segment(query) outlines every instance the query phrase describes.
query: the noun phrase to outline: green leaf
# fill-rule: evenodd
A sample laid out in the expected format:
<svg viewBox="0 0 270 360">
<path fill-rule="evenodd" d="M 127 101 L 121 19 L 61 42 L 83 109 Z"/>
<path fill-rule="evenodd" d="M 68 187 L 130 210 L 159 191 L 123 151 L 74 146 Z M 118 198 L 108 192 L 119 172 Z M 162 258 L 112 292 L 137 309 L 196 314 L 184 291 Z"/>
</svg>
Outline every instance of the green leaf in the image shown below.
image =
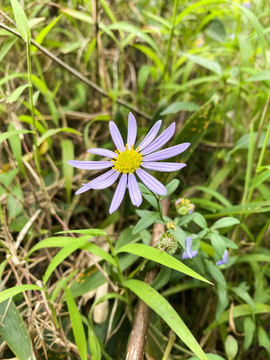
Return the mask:
<svg viewBox="0 0 270 360">
<path fill-rule="evenodd" d="M 150 246 L 147 246 L 143 244 L 127 244 L 119 249 L 116 254 L 120 253 L 125 252 L 143 257 L 161 264 L 173 269 L 181 272 L 187 275 L 210 284 L 212 283 L 200 275 L 172 256 L 168 254 Z"/>
<path fill-rule="evenodd" d="M 224 276 L 219 268 L 215 265 L 209 261 L 207 261 L 206 264 L 207 268 L 209 272 L 212 276 L 222 287 L 226 289 L 227 288 L 227 284 Z"/>
<path fill-rule="evenodd" d="M 60 231 L 56 233 L 58 234 L 69 233 L 73 233 L 73 234 L 77 233 L 82 234 L 89 235 L 97 237 L 101 236 L 105 236 L 107 235 L 105 231 L 101 229 L 81 229 L 79 230 L 70 230 Z"/>
<path fill-rule="evenodd" d="M 71 272 L 68 276 L 60 279 L 59 280 L 56 285 L 51 296 L 50 297 L 50 301 L 54 302 L 56 299 L 61 290 L 65 287 L 72 278 L 78 271 L 76 268 L 75 270 Z"/>
<path fill-rule="evenodd" d="M 0 134 L 0 144 L 5 140 L 12 136 L 20 134 L 33 133 L 33 131 L 25 130 L 15 130 L 6 132 Z"/>
<path fill-rule="evenodd" d="M 208 353 L 204 354 L 206 355 L 208 360 L 225 360 L 224 358 L 216 354 Z M 187 359 L 189 360 L 199 360 L 200 358 L 196 356 L 194 357 Z"/>
<path fill-rule="evenodd" d="M 223 238 L 217 234 L 213 233 L 210 232 L 207 236 L 207 238 L 209 238 L 213 247 L 217 253 L 220 258 L 222 258 L 223 255 L 226 248 Z"/>
<path fill-rule="evenodd" d="M 151 46 L 155 53 L 161 56 L 161 53 L 159 48 L 155 41 L 147 34 L 138 27 L 129 23 L 125 22 L 118 22 L 114 24 L 112 24 L 107 28 L 110 30 L 116 30 L 121 31 L 121 30 L 132 34 L 134 38 L 135 36 L 140 38 Z"/>
<path fill-rule="evenodd" d="M 13 287 L 9 289 L 1 291 L 0 294 L 0 303 L 1 303 L 10 298 L 24 291 L 31 290 L 43 290 L 42 288 L 36 285 L 18 285 L 20 286 Z"/>
<path fill-rule="evenodd" d="M 11 48 L 17 40 L 17 37 L 12 36 L 11 35 L 1 48 L 0 59 L 0 63 Z"/>
<path fill-rule="evenodd" d="M 97 236 L 98 230 L 100 229 L 85 229 L 89 234 L 80 238 L 64 237 L 61 236 L 48 238 L 41 241 L 32 248 L 28 253 L 25 259 L 29 258 L 32 253 L 40 249 L 54 247 L 64 247 L 69 246 L 76 243 L 77 240 L 83 238 L 90 239 L 90 236 Z M 83 245 L 79 245 L 78 249 L 86 250 L 94 254 L 99 256 L 114 266 L 116 266 L 115 259 L 114 261 L 113 257 L 104 250 L 95 244 L 90 242 Z M 77 232 L 76 230 L 69 232 Z M 100 230 L 100 233 L 104 231 Z M 82 231 L 77 231 L 80 232 Z"/>
<path fill-rule="evenodd" d="M 163 195 L 162 198 L 165 198 L 169 196 L 175 192 L 175 191 L 178 187 L 180 183 L 179 179 L 174 179 L 171 181 L 166 185 L 167 193 L 164 197 Z"/>
<path fill-rule="evenodd" d="M 191 112 L 199 110 L 199 106 L 193 102 L 183 101 L 178 101 L 171 104 L 164 110 L 161 113 L 162 116 L 170 114 L 175 114 L 179 112 L 180 111 L 187 111 Z"/>
<path fill-rule="evenodd" d="M 251 306 L 254 310 L 256 310 L 256 306 L 253 299 L 251 297 L 248 292 L 247 293 L 248 287 L 245 283 L 240 283 L 238 287 L 232 287 L 231 290 L 240 298 L 245 302 Z"/>
<path fill-rule="evenodd" d="M 91 350 L 92 360 L 101 360 L 101 351 L 99 341 L 94 331 L 94 327 L 92 324 L 88 323 L 88 339 L 90 350 Z"/>
<path fill-rule="evenodd" d="M 262 254 L 258 253 L 257 254 L 253 254 L 241 255 L 241 256 L 237 258 L 236 263 L 242 263 L 247 262 L 245 263 L 258 262 L 270 262 L 270 255 L 266 254 Z"/>
<path fill-rule="evenodd" d="M 222 70 L 220 65 L 218 62 L 207 59 L 197 55 L 194 55 L 186 53 L 182 53 L 183 57 L 184 56 L 195 63 L 209 70 L 214 72 L 219 76 L 221 77 L 222 73 Z"/>
<path fill-rule="evenodd" d="M 93 25 L 94 23 L 94 21 L 92 17 L 87 14 L 83 13 L 82 11 L 78 11 L 70 8 L 65 8 L 61 7 L 61 12 L 72 17 L 82 21 Z"/>
<path fill-rule="evenodd" d="M 225 217 L 227 218 L 220 219 L 216 222 L 215 222 L 211 228 L 212 229 L 217 229 L 229 227 L 240 223 L 241 222 L 237 219 L 232 217 Z"/>
<path fill-rule="evenodd" d="M 25 14 L 20 4 L 17 0 L 11 0 L 11 3 L 15 19 L 16 24 L 19 32 L 22 38 L 25 42 L 30 42 L 31 37 L 30 32 L 30 28 Z"/>
<path fill-rule="evenodd" d="M 156 221 L 159 217 L 159 214 L 156 212 L 150 212 L 152 213 L 148 216 L 140 219 L 133 229 L 132 234 L 136 234 L 147 228 L 152 225 L 152 224 L 156 222 Z"/>
<path fill-rule="evenodd" d="M 267 352 L 269 357 L 270 357 L 270 342 L 269 337 L 267 333 L 263 327 L 261 326 L 259 326 L 258 331 L 258 335 L 259 345 L 265 348 Z"/>
<path fill-rule="evenodd" d="M 72 329 L 80 357 L 83 360 L 87 360 L 87 347 L 86 338 L 83 325 L 82 322 L 81 316 L 79 312 L 75 301 L 69 288 L 65 286 L 65 291 L 67 304 L 72 326 Z"/>
<path fill-rule="evenodd" d="M 39 147 L 42 143 L 44 141 L 49 137 L 51 137 L 56 134 L 60 132 L 67 132 L 72 133 L 78 135 L 82 135 L 81 133 L 74 129 L 73 128 L 65 127 L 66 128 L 61 128 L 51 129 L 49 130 L 38 139 L 38 145 Z"/>
<path fill-rule="evenodd" d="M 22 85 L 17 88 L 16 89 L 15 91 L 6 98 L 6 102 L 9 103 L 13 103 L 11 102 L 17 101 L 17 100 L 24 90 L 28 87 L 29 87 L 29 84 L 24 84 L 26 85 Z"/>
<path fill-rule="evenodd" d="M 139 182 L 138 184 L 143 197 L 144 198 L 153 206 L 155 210 L 158 210 L 158 204 L 157 199 L 150 191 L 145 185 Z"/>
<path fill-rule="evenodd" d="M 244 318 L 244 327 L 245 337 L 243 346 L 243 350 L 246 351 L 247 351 L 252 343 L 253 340 L 256 327 L 255 323 L 252 317 L 250 316 Z"/>
<path fill-rule="evenodd" d="M 160 71 L 161 74 L 164 70 L 164 65 L 163 63 L 157 55 L 157 53 L 147 46 L 140 44 L 132 44 L 133 47 L 139 50 L 149 58 L 153 61 L 154 64 Z"/>
<path fill-rule="evenodd" d="M 86 269 L 85 271 L 78 275 L 77 279 L 73 282 L 70 288 L 71 292 L 74 297 L 80 296 L 93 290 L 94 290 L 106 282 L 106 280 L 102 273 L 94 266 L 91 267 Z"/>
<path fill-rule="evenodd" d="M 27 177 L 22 159 L 22 152 L 21 141 L 18 135 L 13 135 L 15 136 L 9 137 L 9 141 L 12 151 L 13 154 L 17 162 L 20 169 L 25 176 L 27 179 Z M 8 131 L 15 131 L 15 127 L 14 123 L 10 123 L 8 127 Z"/>
<path fill-rule="evenodd" d="M 49 278 L 57 266 L 66 258 L 72 253 L 79 248 L 87 243 L 89 239 L 89 235 L 88 237 L 87 235 L 80 238 L 72 239 L 74 241 L 68 245 L 67 245 L 57 253 L 51 261 L 44 275 L 43 280 L 44 284 L 46 284 Z"/>
<path fill-rule="evenodd" d="M 196 340 L 188 328 L 184 323 L 177 313 L 166 299 L 150 286 L 142 281 L 138 280 L 127 280 L 124 285 L 131 290 L 160 316 L 179 337 L 201 360 L 207 360 L 206 356 Z"/>
<path fill-rule="evenodd" d="M 197 212 L 194 212 L 193 215 L 192 221 L 197 224 L 197 225 L 203 229 L 206 229 L 207 227 L 207 223 L 203 215 Z"/>
<path fill-rule="evenodd" d="M 202 186 L 197 186 L 190 188 L 193 189 L 193 188 L 206 193 L 207 194 L 207 198 L 214 197 L 222 204 L 225 206 L 231 206 L 232 204 L 222 195 L 219 192 L 212 189 L 208 187 Z"/>
<path fill-rule="evenodd" d="M 35 39 L 35 42 L 39 44 L 42 44 L 43 41 L 46 36 L 50 31 L 56 24 L 60 19 L 61 19 L 62 15 L 61 13 L 60 15 L 51 21 L 47 26 L 43 27 L 41 31 L 39 33 Z M 36 47 L 32 45 L 31 47 L 32 53 L 34 53 L 38 50 L 37 49 Z"/>
<path fill-rule="evenodd" d="M 35 358 L 32 351 L 32 346 L 30 337 L 23 320 L 13 301 L 11 300 L 6 300 L 0 304 L 0 314 L 1 322 L 0 331 L 0 335 L 17 358 L 21 360 L 34 360 Z M 4 291 L 0 293 L 0 297 L 3 292 L 11 290 L 11 289 Z"/>
<path fill-rule="evenodd" d="M 247 81 L 251 82 L 262 81 L 270 80 L 270 70 L 265 70 L 260 72 L 259 72 L 256 74 L 250 77 Z"/>
</svg>

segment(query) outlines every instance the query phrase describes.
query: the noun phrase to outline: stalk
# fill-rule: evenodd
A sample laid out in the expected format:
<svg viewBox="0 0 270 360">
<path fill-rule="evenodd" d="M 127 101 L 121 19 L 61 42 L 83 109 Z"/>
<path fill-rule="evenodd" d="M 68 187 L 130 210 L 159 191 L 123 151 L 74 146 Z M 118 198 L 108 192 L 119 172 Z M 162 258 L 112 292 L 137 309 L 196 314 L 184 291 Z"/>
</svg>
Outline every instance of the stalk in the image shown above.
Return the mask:
<svg viewBox="0 0 270 360">
<path fill-rule="evenodd" d="M 30 108 L 32 120 L 32 126 L 34 133 L 33 135 L 34 139 L 34 156 L 36 168 L 39 175 L 41 174 L 41 168 L 38 154 L 37 135 L 35 123 L 35 110 L 33 96 L 32 74 L 31 58 L 30 47 L 30 42 L 26 41 L 27 53 L 27 62 L 28 76 L 29 92 Z"/>
</svg>

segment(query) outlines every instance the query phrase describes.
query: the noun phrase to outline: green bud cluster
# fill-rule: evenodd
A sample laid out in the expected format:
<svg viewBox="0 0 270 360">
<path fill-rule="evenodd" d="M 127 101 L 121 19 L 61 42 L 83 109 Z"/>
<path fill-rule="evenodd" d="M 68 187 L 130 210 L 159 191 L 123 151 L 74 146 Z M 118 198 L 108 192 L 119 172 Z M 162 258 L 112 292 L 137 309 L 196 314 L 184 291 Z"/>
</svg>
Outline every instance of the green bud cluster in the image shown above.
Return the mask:
<svg viewBox="0 0 270 360">
<path fill-rule="evenodd" d="M 195 207 L 195 205 L 190 203 L 190 199 L 180 198 L 175 202 L 176 209 L 179 214 L 180 215 L 184 216 L 185 215 L 190 214 L 194 211 Z"/>
<path fill-rule="evenodd" d="M 174 236 L 174 235 L 171 234 L 167 232 L 163 234 L 162 235 L 158 243 L 157 242 L 157 247 L 160 251 L 165 252 L 171 255 L 173 255 L 176 251 L 178 247 L 178 243 Z"/>
</svg>

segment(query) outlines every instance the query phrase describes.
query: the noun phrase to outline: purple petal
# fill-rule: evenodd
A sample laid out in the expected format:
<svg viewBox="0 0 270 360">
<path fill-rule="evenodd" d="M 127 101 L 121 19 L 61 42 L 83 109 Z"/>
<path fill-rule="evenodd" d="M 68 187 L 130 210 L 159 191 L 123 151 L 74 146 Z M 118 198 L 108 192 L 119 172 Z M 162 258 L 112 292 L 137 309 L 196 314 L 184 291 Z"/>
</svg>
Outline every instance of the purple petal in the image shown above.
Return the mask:
<svg viewBox="0 0 270 360">
<path fill-rule="evenodd" d="M 92 180 L 86 184 L 83 184 L 83 187 L 76 191 L 75 195 L 78 195 L 91 189 L 91 185 L 94 184 L 94 185 L 98 183 L 102 182 L 108 178 L 113 174 L 115 173 L 115 170 L 112 169 Z"/>
<path fill-rule="evenodd" d="M 127 145 L 130 147 L 131 144 L 133 147 L 136 139 L 137 131 L 137 125 L 136 120 L 133 114 L 130 111 L 128 118 L 128 123 L 127 140 Z"/>
<path fill-rule="evenodd" d="M 144 139 L 140 144 L 139 147 L 138 145 L 140 151 L 142 150 L 150 144 L 157 134 L 159 130 L 162 123 L 162 120 L 158 120 L 150 130 Z"/>
<path fill-rule="evenodd" d="M 224 264 L 226 264 L 228 261 L 229 256 L 228 254 L 228 250 L 225 250 L 223 254 L 223 257 L 221 261 L 220 259 L 217 263 L 216 261 L 216 265 L 219 265 L 217 266 Z"/>
<path fill-rule="evenodd" d="M 97 148 L 94 148 L 87 150 L 87 152 L 98 155 L 112 158 L 116 158 L 117 156 L 117 154 L 116 153 L 112 151 L 107 149 Z"/>
<path fill-rule="evenodd" d="M 76 168 L 88 170 L 96 170 L 108 168 L 113 166 L 113 163 L 110 161 L 82 161 L 70 160 L 66 162 Z"/>
<path fill-rule="evenodd" d="M 128 188 L 131 201 L 134 206 L 140 206 L 142 202 L 142 197 L 141 192 L 138 185 L 135 175 L 133 173 L 129 173 L 128 176 Z"/>
<path fill-rule="evenodd" d="M 188 255 L 185 250 L 184 253 L 182 255 L 182 259 L 186 259 L 190 257 Z"/>
<path fill-rule="evenodd" d="M 116 171 L 116 172 L 106 179 L 101 182 L 96 182 L 96 183 L 91 185 L 91 188 L 94 189 L 104 189 L 110 186 L 116 181 L 120 174 L 120 173 Z"/>
<path fill-rule="evenodd" d="M 112 139 L 117 149 L 119 149 L 121 152 L 125 150 L 125 148 L 123 140 L 118 128 L 116 124 L 112 121 L 109 122 L 109 127 Z"/>
<path fill-rule="evenodd" d="M 192 258 L 192 253 L 191 249 L 192 237 L 187 237 L 186 240 L 186 251 L 189 258 Z"/>
<path fill-rule="evenodd" d="M 163 184 L 161 183 L 151 175 L 149 174 L 145 171 L 141 169 L 137 169 L 136 172 L 136 173 L 145 186 L 149 188 L 150 190 L 159 195 L 165 195 L 167 194 L 167 190 Z"/>
<path fill-rule="evenodd" d="M 228 250 L 225 250 L 223 256 L 223 258 L 222 259 L 224 264 L 228 262 L 229 255 L 228 254 Z"/>
<path fill-rule="evenodd" d="M 144 149 L 143 154 L 144 155 L 151 153 L 155 151 L 161 147 L 169 141 L 173 135 L 175 131 L 175 123 L 172 123 L 161 135 L 148 146 Z"/>
<path fill-rule="evenodd" d="M 172 171 L 176 171 L 181 169 L 187 165 L 183 163 L 173 163 L 165 162 L 161 163 L 157 162 L 142 162 L 141 165 L 142 166 L 145 168 L 152 170 L 168 172 Z"/>
<path fill-rule="evenodd" d="M 189 147 L 190 143 L 182 143 L 163 150 L 158 151 L 155 153 L 143 157 L 143 161 L 156 161 L 170 158 L 175 156 L 181 153 L 187 149 Z"/>
<path fill-rule="evenodd" d="M 118 209 L 122 201 L 126 190 L 127 180 L 127 174 L 123 174 L 122 177 L 121 177 L 115 192 L 110 206 L 109 213 L 111 214 Z"/>
</svg>

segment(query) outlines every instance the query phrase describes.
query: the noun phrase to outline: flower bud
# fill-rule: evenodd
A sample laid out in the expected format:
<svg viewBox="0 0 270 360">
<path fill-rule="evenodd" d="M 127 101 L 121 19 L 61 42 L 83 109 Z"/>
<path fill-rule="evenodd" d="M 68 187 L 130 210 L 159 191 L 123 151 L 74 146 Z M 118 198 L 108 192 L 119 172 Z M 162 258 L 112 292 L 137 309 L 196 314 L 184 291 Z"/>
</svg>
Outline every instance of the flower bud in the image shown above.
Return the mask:
<svg viewBox="0 0 270 360">
<path fill-rule="evenodd" d="M 171 229 L 176 230 L 176 225 L 173 221 L 169 221 L 168 223 L 167 221 L 166 227 L 167 229 Z"/>
<path fill-rule="evenodd" d="M 238 344 L 236 340 L 232 335 L 228 335 L 225 341 L 225 351 L 228 358 L 232 360 L 235 359 L 236 356 L 238 351 Z"/>
<path fill-rule="evenodd" d="M 165 252 L 171 255 L 174 254 L 178 247 L 178 243 L 174 236 L 174 235 L 171 234 L 167 232 L 163 234 L 162 235 L 158 243 L 157 242 L 157 247 L 160 251 Z"/>
<path fill-rule="evenodd" d="M 194 211 L 195 207 L 195 205 L 190 203 L 190 199 L 180 198 L 175 202 L 176 209 L 179 214 L 183 216 L 184 215 L 190 214 Z"/>
</svg>

